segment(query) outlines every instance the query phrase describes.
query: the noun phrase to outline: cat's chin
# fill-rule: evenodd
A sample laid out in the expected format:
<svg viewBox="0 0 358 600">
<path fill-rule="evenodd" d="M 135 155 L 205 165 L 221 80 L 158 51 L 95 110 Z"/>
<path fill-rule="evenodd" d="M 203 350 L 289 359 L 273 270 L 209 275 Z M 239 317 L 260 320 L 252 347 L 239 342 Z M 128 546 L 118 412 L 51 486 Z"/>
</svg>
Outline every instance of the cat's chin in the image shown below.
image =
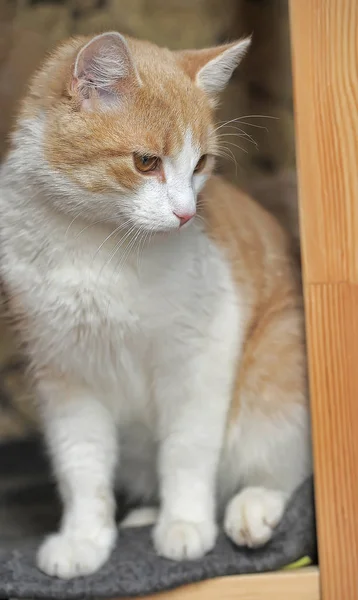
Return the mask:
<svg viewBox="0 0 358 600">
<path fill-rule="evenodd" d="M 190 227 L 189 223 L 187 225 L 180 227 L 170 227 L 158 229 L 157 230 L 153 229 L 148 229 L 152 234 L 159 238 L 164 237 L 168 237 L 168 236 L 181 233 Z"/>
<path fill-rule="evenodd" d="M 196 220 L 195 217 L 189 221 L 182 225 L 176 224 L 171 223 L 167 225 L 161 224 L 154 224 L 152 225 L 148 223 L 144 224 L 140 222 L 136 224 L 136 229 L 139 231 L 148 232 L 154 235 L 166 235 L 181 232 L 186 230 L 191 227 Z"/>
<path fill-rule="evenodd" d="M 153 236 L 167 236 L 167 235 L 180 232 L 182 229 L 186 229 L 188 225 L 182 227 L 176 226 L 170 226 L 172 225 L 164 226 L 163 225 L 155 226 L 156 225 L 151 226 L 147 224 L 145 225 L 139 224 L 136 226 L 136 230 L 142 232 L 143 234 L 147 234 Z"/>
</svg>

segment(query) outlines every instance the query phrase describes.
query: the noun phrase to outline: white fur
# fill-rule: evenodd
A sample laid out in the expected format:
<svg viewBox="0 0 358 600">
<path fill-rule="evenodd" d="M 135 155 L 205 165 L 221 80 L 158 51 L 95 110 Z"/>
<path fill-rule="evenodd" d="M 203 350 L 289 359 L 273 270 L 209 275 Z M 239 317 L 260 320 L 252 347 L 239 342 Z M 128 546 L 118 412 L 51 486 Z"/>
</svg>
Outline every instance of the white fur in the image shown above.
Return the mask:
<svg viewBox="0 0 358 600">
<path fill-rule="evenodd" d="M 192 173 L 201 152 L 193 146 L 190 132 L 186 132 L 184 148 L 175 160 L 164 159 L 166 186 L 150 177 L 139 193 L 125 196 L 120 187 L 108 196 L 87 193 L 46 164 L 42 151 L 42 124 L 40 119 L 21 124 L 14 142 L 15 147 L 1 171 L 2 188 L 0 193 L 1 275 L 31 321 L 33 340 L 29 350 L 35 364 L 50 368 L 37 387 L 45 432 L 64 505 L 64 515 L 59 533 L 44 542 L 38 557 L 39 567 L 47 573 L 66 578 L 95 571 L 106 561 L 115 541 L 113 486 L 115 477 L 133 498 L 145 502 L 160 501 L 160 512 L 153 535 L 158 553 L 173 559 L 198 558 L 214 546 L 216 534 L 216 511 L 223 513 L 226 502 L 243 486 L 266 486 L 284 500 L 309 472 L 308 419 L 302 408 L 293 408 L 289 420 L 280 424 L 254 420 L 242 410 L 232 437 L 224 444 L 224 432 L 248 308 L 234 284 L 229 265 L 221 250 L 209 239 L 199 221 L 181 229 L 173 211 L 195 210 L 196 196 L 205 179 Z M 250 518 L 248 539 L 260 544 L 272 534 L 261 531 L 263 521 L 275 524 L 266 491 L 255 495 L 255 514 Z M 128 218 L 148 237 L 150 230 L 171 232 L 145 241 L 130 247 L 134 238 L 125 229 L 113 234 L 113 223 L 119 225 Z M 230 508 L 225 526 L 234 540 L 247 507 L 239 497 Z M 105 222 L 111 216 L 111 228 Z"/>
<path fill-rule="evenodd" d="M 166 186 L 170 209 L 176 214 L 190 214 L 195 215 L 196 209 L 196 195 L 200 188 L 203 182 L 203 176 L 197 175 L 193 177 L 194 169 L 200 157 L 200 149 L 194 146 L 191 132 L 188 130 L 184 137 L 184 142 L 181 151 L 176 159 L 165 157 L 163 160 L 163 165 L 166 181 Z M 178 218 L 174 223 L 178 226 Z"/>
<path fill-rule="evenodd" d="M 225 533 L 239 546 L 257 547 L 265 544 L 272 536 L 273 531 L 280 521 L 282 517 L 287 499 L 285 495 L 282 491 L 272 490 L 264 488 L 247 487 L 236 495 L 229 503 L 226 509 L 224 524 Z"/>
</svg>

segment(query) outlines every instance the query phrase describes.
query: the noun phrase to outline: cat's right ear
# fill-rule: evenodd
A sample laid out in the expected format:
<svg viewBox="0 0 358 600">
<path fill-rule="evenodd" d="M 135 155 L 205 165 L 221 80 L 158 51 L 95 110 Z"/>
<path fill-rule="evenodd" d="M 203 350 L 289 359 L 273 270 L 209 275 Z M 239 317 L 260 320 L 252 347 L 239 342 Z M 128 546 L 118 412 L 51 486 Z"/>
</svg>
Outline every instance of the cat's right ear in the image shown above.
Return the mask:
<svg viewBox="0 0 358 600">
<path fill-rule="evenodd" d="M 76 58 L 72 77 L 71 90 L 78 98 L 83 109 L 90 110 L 97 108 L 105 109 L 121 103 L 135 85 L 140 85 L 140 81 L 133 62 L 127 43 L 122 35 L 116 32 L 109 32 L 94 37 L 80 50 Z"/>
</svg>

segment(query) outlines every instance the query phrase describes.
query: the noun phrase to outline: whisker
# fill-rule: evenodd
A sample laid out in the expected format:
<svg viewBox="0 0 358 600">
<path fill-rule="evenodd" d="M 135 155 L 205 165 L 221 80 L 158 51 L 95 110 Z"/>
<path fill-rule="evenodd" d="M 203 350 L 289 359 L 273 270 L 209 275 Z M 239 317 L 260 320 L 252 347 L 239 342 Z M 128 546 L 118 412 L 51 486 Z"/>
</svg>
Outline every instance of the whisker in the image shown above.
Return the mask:
<svg viewBox="0 0 358 600">
<path fill-rule="evenodd" d="M 268 132 L 268 128 L 265 126 L 260 125 L 251 123 L 249 122 L 244 121 L 240 121 L 240 124 L 245 125 L 256 128 L 262 129 Z M 276 117 L 271 117 L 274 118 L 276 119 Z"/>
<path fill-rule="evenodd" d="M 139 247 L 145 233 L 147 233 L 146 230 L 141 227 L 135 233 L 133 237 L 129 242 L 127 247 L 124 249 L 124 253 L 120 256 L 120 260 L 116 264 L 113 270 L 114 277 L 118 276 L 120 272 L 135 246 L 139 237 Z M 123 245 L 124 241 L 129 237 L 128 234 L 132 234 L 136 227 L 134 224 L 127 234 L 120 243 L 116 245 L 115 249 L 110 258 L 107 262 L 107 266 L 110 263 L 118 252 L 119 248 Z M 110 304 L 110 299 L 107 308 L 107 315 L 109 310 Z M 117 279 L 115 279 L 113 284 L 116 284 Z"/>
<path fill-rule="evenodd" d="M 145 251 L 146 241 L 147 237 L 148 239 L 149 232 L 148 230 L 144 230 L 143 234 L 139 242 L 137 250 L 137 266 L 138 274 L 140 274 L 140 271 L 142 263 L 141 260 Z"/>
<path fill-rule="evenodd" d="M 139 273 L 140 267 L 140 257 L 142 241 L 144 244 L 144 240 L 148 231 L 144 230 L 142 235 L 139 241 L 137 248 L 137 252 L 136 261 L 138 273 Z"/>
<path fill-rule="evenodd" d="M 141 260 L 140 260 L 143 255 L 147 242 L 148 239 L 151 232 L 152 230 L 153 232 L 153 228 L 146 230 L 145 231 L 143 238 L 143 245 L 139 254 L 139 250 L 138 252 L 138 259 L 139 257 L 138 264 L 138 272 L 140 271 L 141 265 Z"/>
<path fill-rule="evenodd" d="M 237 162 L 236 158 L 234 154 L 230 148 L 218 148 L 215 153 L 217 157 L 221 157 L 222 158 L 231 160 L 235 165 L 236 171 L 236 175 L 237 173 Z M 226 150 L 229 154 L 225 153 Z"/>
<path fill-rule="evenodd" d="M 139 259 L 139 255 L 141 244 L 143 240 L 145 233 L 146 230 L 145 229 L 141 227 L 139 231 L 140 235 L 139 236 L 138 244 L 137 244 L 136 263 L 137 268 L 138 270 Z"/>
<path fill-rule="evenodd" d="M 69 232 L 69 231 L 73 224 L 76 220 L 78 218 L 82 215 L 84 214 L 82 210 L 81 212 L 76 215 L 71 221 L 66 231 L 65 235 L 65 239 L 67 239 Z"/>
<path fill-rule="evenodd" d="M 135 234 L 133 238 L 130 241 L 122 256 L 120 261 L 115 266 L 114 272 L 115 271 L 119 271 L 122 269 L 131 253 L 131 252 L 135 246 L 135 244 L 138 239 L 142 233 L 142 229 L 139 229 Z"/>
<path fill-rule="evenodd" d="M 110 221 L 112 220 L 109 218 L 105 218 L 107 219 L 101 219 L 89 224 L 82 229 L 74 238 L 74 240 L 77 240 L 80 236 L 83 233 L 90 228 L 96 225 Z M 67 232 L 66 235 L 67 237 Z"/>
<path fill-rule="evenodd" d="M 205 224 L 203 225 L 206 225 L 206 221 L 204 217 L 202 215 L 198 214 L 197 213 L 196 218 L 197 218 Z"/>
<path fill-rule="evenodd" d="M 115 255 L 119 249 L 123 244 L 127 238 L 131 235 L 136 228 L 134 224 L 126 233 L 117 243 L 114 248 L 109 258 L 102 267 L 99 273 L 99 275 L 101 274 L 104 269 L 108 266 Z"/>
<path fill-rule="evenodd" d="M 277 120 L 280 118 L 272 115 L 243 115 L 245 116 L 235 118 L 227 121 L 222 121 L 215 124 L 219 126 L 214 129 L 214 133 L 215 132 L 224 127 L 232 123 L 236 122 L 240 122 L 240 124 L 245 124 L 249 126 L 266 129 L 268 129 L 264 126 L 243 121 L 243 119 L 256 118 L 273 119 Z"/>
<path fill-rule="evenodd" d="M 102 242 L 98 247 L 95 252 L 92 258 L 92 260 L 94 260 L 104 245 L 111 237 L 115 235 L 124 227 L 121 226 L 119 226 L 113 230 Z"/>
<path fill-rule="evenodd" d="M 225 144 L 228 144 L 241 150 L 247 154 L 248 154 L 248 150 L 232 142 L 228 141 L 226 141 Z M 227 149 L 224 145 L 224 149 L 225 147 L 228 151 L 228 147 Z"/>
<path fill-rule="evenodd" d="M 239 137 L 243 139 L 246 139 L 251 143 L 258 149 L 258 145 L 256 141 L 247 133 L 240 129 L 237 130 L 241 132 L 242 133 L 233 133 L 231 132 L 219 134 L 217 137 L 218 139 L 227 137 L 228 136 L 235 136 Z M 235 126 L 234 129 L 236 129 Z"/>
<path fill-rule="evenodd" d="M 235 176 L 237 176 L 238 170 L 238 165 L 237 160 L 234 153 L 233 152 L 230 148 L 226 148 L 226 150 L 231 154 L 228 156 L 231 156 L 233 161 L 235 165 Z"/>
<path fill-rule="evenodd" d="M 123 223 L 122 223 L 110 233 L 100 245 L 97 249 L 93 257 L 93 261 L 101 249 L 104 245 L 111 237 L 117 233 L 122 229 L 126 227 L 131 221 L 131 219 L 128 219 L 128 220 Z"/>
</svg>

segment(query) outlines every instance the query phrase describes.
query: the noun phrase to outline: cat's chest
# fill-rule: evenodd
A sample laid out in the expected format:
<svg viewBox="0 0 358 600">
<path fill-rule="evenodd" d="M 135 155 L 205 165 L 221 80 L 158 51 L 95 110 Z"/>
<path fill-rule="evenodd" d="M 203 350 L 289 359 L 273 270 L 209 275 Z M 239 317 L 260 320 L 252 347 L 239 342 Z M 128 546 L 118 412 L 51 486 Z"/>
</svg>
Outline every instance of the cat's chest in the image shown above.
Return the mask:
<svg viewBox="0 0 358 600">
<path fill-rule="evenodd" d="M 135 256 L 119 267 L 115 263 L 102 268 L 100 260 L 96 263 L 79 262 L 65 272 L 62 287 L 68 287 L 73 300 L 78 303 L 76 310 L 80 318 L 87 322 L 92 332 L 105 326 L 116 335 L 125 335 L 129 332 L 132 337 L 136 332 L 146 335 L 153 335 L 154 330 L 160 330 L 177 315 L 186 312 L 187 318 L 195 318 L 195 309 L 197 297 L 206 295 L 209 287 L 213 287 L 212 278 L 207 271 L 206 264 L 208 257 L 204 250 L 199 255 L 195 251 L 204 244 L 198 244 L 198 234 L 192 241 L 188 235 L 187 245 L 181 240 L 169 244 L 155 245 L 147 250 L 144 257 Z"/>
<path fill-rule="evenodd" d="M 63 286 L 68 294 L 68 305 L 63 297 L 63 305 L 68 314 L 68 318 L 64 320 L 64 326 L 70 330 L 78 332 L 78 341 L 83 350 L 86 346 L 98 360 L 98 354 L 107 355 L 114 360 L 119 360 L 118 355 L 133 345 L 137 338 L 145 338 L 147 325 L 152 314 L 156 312 L 155 308 L 160 300 L 155 290 L 144 284 L 136 270 L 129 268 L 120 272 L 114 271 L 98 276 L 96 271 L 84 266 L 71 269 L 67 274 L 67 286 Z"/>
<path fill-rule="evenodd" d="M 207 244 L 207 240 L 194 231 L 167 244 L 151 246 L 137 264 L 137 257 L 118 268 L 113 261 L 109 268 L 103 268 L 103 262 L 86 260 L 83 251 L 79 260 L 65 260 L 53 273 L 48 285 L 38 287 L 41 298 L 31 295 L 33 314 L 38 313 L 38 305 L 45 307 L 38 322 L 39 327 L 38 336 L 41 351 L 44 357 L 61 363 L 61 370 L 79 373 L 103 390 L 104 387 L 114 389 L 119 381 L 139 397 L 144 385 L 150 384 L 151 373 L 158 364 L 167 364 L 175 350 L 174 346 L 177 340 L 181 349 L 184 338 L 189 342 L 205 332 L 226 285 L 226 273 L 216 249 Z"/>
<path fill-rule="evenodd" d="M 192 304 L 190 282 L 187 273 L 181 268 L 177 270 L 169 269 L 164 264 L 154 266 L 143 263 L 140 268 L 130 264 L 120 271 L 113 270 L 103 274 L 85 264 L 67 265 L 57 272 L 50 292 L 51 296 L 46 299 L 47 317 L 42 339 L 49 345 L 57 339 L 56 357 L 62 361 L 65 367 L 85 373 L 86 378 L 95 379 L 101 386 L 112 387 L 120 380 L 133 391 L 140 385 L 141 376 L 148 378 L 155 358 L 155 352 L 164 337 L 168 337 L 175 324 L 185 314 L 187 320 L 194 317 L 187 312 L 186 305 Z"/>
</svg>

